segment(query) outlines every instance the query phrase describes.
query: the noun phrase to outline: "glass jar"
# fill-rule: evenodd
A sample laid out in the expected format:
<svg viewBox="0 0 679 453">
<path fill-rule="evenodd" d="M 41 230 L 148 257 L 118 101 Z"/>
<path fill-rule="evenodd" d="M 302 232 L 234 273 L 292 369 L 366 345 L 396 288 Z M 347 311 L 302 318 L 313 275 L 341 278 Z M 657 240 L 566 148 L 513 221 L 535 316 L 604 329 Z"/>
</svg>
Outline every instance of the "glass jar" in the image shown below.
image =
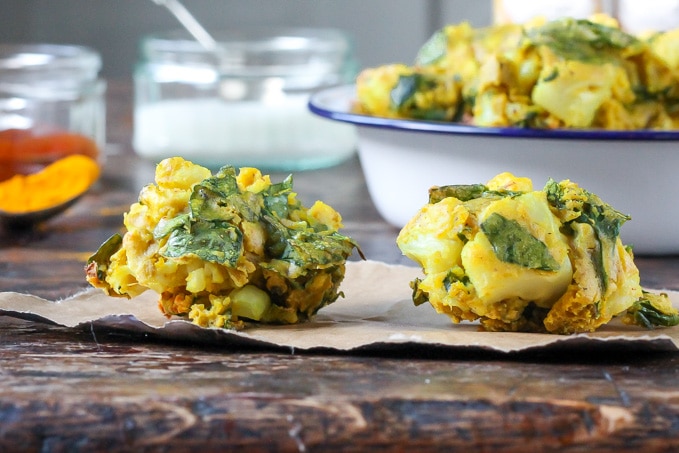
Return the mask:
<svg viewBox="0 0 679 453">
<path fill-rule="evenodd" d="M 330 29 L 246 30 L 215 32 L 216 49 L 207 49 L 181 30 L 147 37 L 141 41 L 141 58 L 135 70 L 134 148 L 139 155 L 155 160 L 177 155 L 214 169 L 226 165 L 251 166 L 274 171 L 304 170 L 334 165 L 353 155 L 356 145 L 356 132 L 353 126 L 330 121 L 311 114 L 307 106 L 310 93 L 327 87 L 353 82 L 357 72 L 351 40 L 342 32 Z"/>
<path fill-rule="evenodd" d="M 58 159 L 70 154 L 84 154 L 101 161 L 103 147 L 105 143 L 105 82 L 98 77 L 101 66 L 101 56 L 94 50 L 79 46 L 51 44 L 0 44 L 0 180 L 4 180 L 16 174 L 28 174 L 38 171 Z"/>
</svg>

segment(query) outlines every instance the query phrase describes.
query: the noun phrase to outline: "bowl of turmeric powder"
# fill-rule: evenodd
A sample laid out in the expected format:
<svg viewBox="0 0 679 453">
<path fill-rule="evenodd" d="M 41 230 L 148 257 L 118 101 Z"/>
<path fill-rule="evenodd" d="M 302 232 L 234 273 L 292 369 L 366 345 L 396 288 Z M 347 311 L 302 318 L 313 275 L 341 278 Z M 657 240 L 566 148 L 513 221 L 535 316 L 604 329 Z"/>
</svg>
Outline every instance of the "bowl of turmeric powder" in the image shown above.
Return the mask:
<svg viewBox="0 0 679 453">
<path fill-rule="evenodd" d="M 100 172 L 100 167 L 97 161 L 90 157 L 79 154 L 73 154 L 59 159 L 37 172 L 25 175 L 17 174 L 8 179 L 0 182 L 0 223 L 9 227 L 26 227 L 42 222 L 62 212 L 74 204 L 94 183 L 98 179 Z"/>
</svg>

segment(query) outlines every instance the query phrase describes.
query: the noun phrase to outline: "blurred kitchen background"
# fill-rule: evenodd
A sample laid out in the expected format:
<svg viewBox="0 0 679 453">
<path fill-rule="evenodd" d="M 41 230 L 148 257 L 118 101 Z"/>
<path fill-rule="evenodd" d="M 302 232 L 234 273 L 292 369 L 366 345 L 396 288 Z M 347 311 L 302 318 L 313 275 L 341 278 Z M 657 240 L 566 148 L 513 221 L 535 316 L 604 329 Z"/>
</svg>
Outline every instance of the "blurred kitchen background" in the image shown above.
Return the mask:
<svg viewBox="0 0 679 453">
<path fill-rule="evenodd" d="M 334 27 L 348 31 L 354 38 L 359 64 L 364 67 L 394 62 L 410 62 L 425 39 L 444 24 L 467 20 L 474 26 L 488 25 L 492 19 L 492 0 L 208 0 L 183 0 L 183 4 L 209 29 L 252 26 L 289 26 Z M 0 16 L 0 42 L 48 42 L 87 45 L 99 51 L 103 59 L 102 76 L 107 79 L 130 78 L 138 53 L 138 42 L 144 34 L 181 27 L 168 11 L 149 0 L 2 0 L 2 12 Z"/>
<path fill-rule="evenodd" d="M 486 26 L 496 22 L 523 22 L 537 15 L 586 17 L 594 11 L 613 12 L 617 18 L 628 17 L 620 23 L 629 30 L 633 24 L 641 29 L 656 25 L 676 27 L 679 22 L 679 0 L 512 0 L 188 0 L 182 0 L 183 4 L 209 31 L 269 27 L 297 27 L 334 28 L 344 31 L 353 39 L 354 55 L 358 69 L 393 63 L 411 64 L 423 43 L 441 26 L 467 21 L 474 27 Z M 164 143 L 175 153 L 177 147 L 187 152 L 175 139 L 150 127 L 140 127 L 138 111 L 142 108 L 135 84 L 134 111 L 133 116 L 132 83 L 135 66 L 140 59 L 139 51 L 140 41 L 145 35 L 182 28 L 176 18 L 165 8 L 150 0 L 0 0 L 2 7 L 0 15 L 0 43 L 48 43 L 84 45 L 92 48 L 101 54 L 103 65 L 99 75 L 108 82 L 107 98 L 106 115 L 119 120 L 106 122 L 106 144 L 129 144 L 131 131 L 149 131 L 155 142 Z M 188 140 L 197 148 L 196 137 L 208 137 L 189 128 Z M 171 132 L 176 129 L 163 116 L 162 126 Z M 208 123 L 195 118 L 195 123 L 202 127 Z M 140 151 L 140 144 L 134 139 L 135 151 Z M 187 114 L 181 110 L 182 125 Z M 315 146 L 305 135 L 305 143 Z M 303 114 L 309 114 L 304 103 Z M 208 115 L 223 120 L 221 115 Z M 260 137 L 257 132 L 246 135 Z M 247 147 L 248 156 L 254 153 Z M 225 133 L 220 127 L 216 131 Z"/>
</svg>

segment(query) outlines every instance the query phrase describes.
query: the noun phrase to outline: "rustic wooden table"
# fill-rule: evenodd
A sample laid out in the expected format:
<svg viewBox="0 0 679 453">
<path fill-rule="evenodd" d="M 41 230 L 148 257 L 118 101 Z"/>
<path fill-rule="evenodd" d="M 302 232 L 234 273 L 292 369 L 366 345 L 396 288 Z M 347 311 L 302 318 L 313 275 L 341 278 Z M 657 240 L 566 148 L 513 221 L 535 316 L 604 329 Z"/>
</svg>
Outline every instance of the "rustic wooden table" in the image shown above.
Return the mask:
<svg viewBox="0 0 679 453">
<path fill-rule="evenodd" d="M 463 350 L 410 347 L 365 353 L 294 353 L 288 350 L 227 350 L 202 344 L 168 343 L 144 336 L 93 329 L 74 329 L 0 316 L 0 451 L 183 451 L 194 449 L 205 451 L 244 448 L 248 451 L 433 451 L 457 449 L 461 451 L 676 451 L 679 447 L 679 354 L 603 348 L 588 350 L 560 348 L 524 353 L 502 354 L 472 348 Z M 135 201 L 140 188 L 152 180 L 153 164 L 137 159 L 129 150 L 129 109 L 123 109 L 109 131 L 114 146 L 101 182 L 84 200 L 62 216 L 31 232 L 0 232 L 0 291 L 21 291 L 52 299 L 67 297 L 86 287 L 82 271 L 85 259 L 108 236 L 121 228 L 122 213 Z M 295 189 L 306 204 L 321 198 L 338 209 L 345 217 L 346 233 L 356 238 L 369 258 L 394 263 L 406 263 L 394 243 L 397 231 L 382 221 L 370 201 L 357 158 L 335 168 L 295 174 Z M 679 290 L 678 257 L 637 257 L 645 286 Z"/>
</svg>

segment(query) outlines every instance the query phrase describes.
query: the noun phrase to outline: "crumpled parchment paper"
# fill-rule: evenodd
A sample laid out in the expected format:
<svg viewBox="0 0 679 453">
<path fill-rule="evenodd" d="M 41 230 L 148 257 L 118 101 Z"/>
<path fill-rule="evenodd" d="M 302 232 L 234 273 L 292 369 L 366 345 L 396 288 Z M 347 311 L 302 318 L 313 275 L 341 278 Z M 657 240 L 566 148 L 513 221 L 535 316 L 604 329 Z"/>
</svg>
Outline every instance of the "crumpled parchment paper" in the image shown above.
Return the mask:
<svg viewBox="0 0 679 453">
<path fill-rule="evenodd" d="M 322 309 L 313 321 L 301 324 L 280 326 L 253 325 L 239 332 L 217 329 L 204 329 L 180 318 L 168 319 L 162 315 L 157 305 L 157 295 L 151 291 L 131 300 L 106 296 L 101 290 L 90 289 L 67 299 L 51 301 L 30 295 L 8 292 L 0 292 L 0 314 L 76 328 L 93 326 L 146 334 L 173 340 L 211 342 L 234 348 L 241 346 L 285 347 L 294 350 L 325 350 L 348 351 L 403 345 L 432 346 L 447 348 L 477 348 L 501 352 L 515 352 L 556 346 L 579 347 L 605 344 L 612 347 L 630 347 L 653 350 L 672 351 L 679 349 L 679 327 L 648 330 L 614 321 L 594 333 L 567 336 L 527 333 L 482 332 L 475 323 L 453 324 L 446 315 L 436 313 L 428 303 L 417 307 L 412 303 L 409 282 L 421 273 L 419 268 L 371 261 L 347 263 L 347 271 L 342 287 L 345 297 Z M 674 304 L 679 305 L 679 293 L 667 291 Z"/>
</svg>

